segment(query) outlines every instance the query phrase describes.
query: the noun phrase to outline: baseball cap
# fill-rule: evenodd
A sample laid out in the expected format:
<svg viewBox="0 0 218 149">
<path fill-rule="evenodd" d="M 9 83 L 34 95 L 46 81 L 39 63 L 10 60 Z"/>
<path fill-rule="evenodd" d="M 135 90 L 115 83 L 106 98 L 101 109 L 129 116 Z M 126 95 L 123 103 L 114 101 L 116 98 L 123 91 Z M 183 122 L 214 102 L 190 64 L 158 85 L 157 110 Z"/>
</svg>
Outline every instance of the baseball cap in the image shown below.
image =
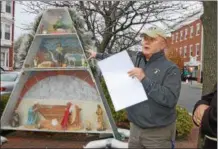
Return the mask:
<svg viewBox="0 0 218 149">
<path fill-rule="evenodd" d="M 164 30 L 160 28 L 155 26 L 156 27 L 151 27 L 147 29 L 142 32 L 141 33 L 140 37 L 144 37 L 146 35 L 150 37 L 155 38 L 159 36 L 163 37 L 165 40 L 167 37 L 167 36 Z"/>
</svg>

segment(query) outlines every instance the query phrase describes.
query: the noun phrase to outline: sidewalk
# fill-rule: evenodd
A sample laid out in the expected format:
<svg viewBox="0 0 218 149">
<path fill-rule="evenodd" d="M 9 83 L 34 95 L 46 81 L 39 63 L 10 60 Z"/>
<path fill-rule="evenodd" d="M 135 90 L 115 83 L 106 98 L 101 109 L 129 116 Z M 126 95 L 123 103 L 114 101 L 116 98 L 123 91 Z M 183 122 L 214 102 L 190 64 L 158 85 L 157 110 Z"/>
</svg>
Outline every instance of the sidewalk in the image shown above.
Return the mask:
<svg viewBox="0 0 218 149">
<path fill-rule="evenodd" d="M 8 139 L 8 142 L 5 143 L 1 146 L 0 147 L 3 148 L 81 148 L 89 142 L 98 139 L 98 135 L 77 134 L 68 133 L 70 134 L 64 133 L 55 133 L 35 132 L 27 132 L 19 131 L 15 131 L 6 135 L 2 135 Z"/>
<path fill-rule="evenodd" d="M 44 133 L 36 132 L 27 132 L 15 131 L 13 132 L 3 136 L 7 138 L 8 142 L 4 143 L 1 147 L 2 148 L 78 148 L 76 149 L 81 148 L 89 142 L 95 140 L 99 140 L 98 135 L 77 134 L 55 133 L 48 133 L 42 132 Z M 186 148 L 196 148 L 199 130 L 199 128 L 194 126 L 189 136 L 186 140 L 177 140 L 176 143 L 175 149 Z"/>
<path fill-rule="evenodd" d="M 198 88 L 202 89 L 203 85 L 202 83 L 198 83 L 197 81 L 191 81 L 193 82 L 189 81 L 188 83 L 184 82 L 181 83 L 185 85 L 189 85 L 189 86 L 194 88 Z"/>
</svg>

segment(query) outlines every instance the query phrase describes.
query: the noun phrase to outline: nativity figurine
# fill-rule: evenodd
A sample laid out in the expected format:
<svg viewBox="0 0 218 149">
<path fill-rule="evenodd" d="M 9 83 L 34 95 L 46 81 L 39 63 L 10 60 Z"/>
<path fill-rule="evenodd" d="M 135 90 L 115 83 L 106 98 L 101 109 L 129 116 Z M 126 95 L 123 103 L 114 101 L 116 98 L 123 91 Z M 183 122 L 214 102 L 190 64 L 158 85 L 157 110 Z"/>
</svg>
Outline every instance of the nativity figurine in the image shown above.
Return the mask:
<svg viewBox="0 0 218 149">
<path fill-rule="evenodd" d="M 68 121 L 70 121 L 70 125 L 69 129 L 72 130 L 79 130 L 83 128 L 81 120 L 81 118 L 80 114 L 82 109 L 77 105 L 73 105 L 70 110 L 71 112 L 70 120 Z"/>
<path fill-rule="evenodd" d="M 35 102 L 33 106 L 31 106 L 28 110 L 28 118 L 26 124 L 27 125 L 36 125 L 38 123 L 39 117 L 38 109 L 39 107 L 39 103 L 37 102 Z"/>
<path fill-rule="evenodd" d="M 61 123 L 62 128 L 65 130 L 67 130 L 69 121 L 69 119 L 71 111 L 70 111 L 72 104 L 73 103 L 69 102 L 68 101 L 67 106 L 64 113 Z"/>
<path fill-rule="evenodd" d="M 104 131 L 106 128 L 104 126 L 103 114 L 103 110 L 99 104 L 97 106 L 96 116 L 97 114 L 97 130 L 100 131 Z"/>
<path fill-rule="evenodd" d="M 13 113 L 12 117 L 10 121 L 11 128 L 12 127 L 19 127 L 20 125 L 20 118 L 17 110 L 16 109 Z"/>
<path fill-rule="evenodd" d="M 86 124 L 86 130 L 88 131 L 92 130 L 91 122 L 89 121 L 87 121 Z"/>
</svg>

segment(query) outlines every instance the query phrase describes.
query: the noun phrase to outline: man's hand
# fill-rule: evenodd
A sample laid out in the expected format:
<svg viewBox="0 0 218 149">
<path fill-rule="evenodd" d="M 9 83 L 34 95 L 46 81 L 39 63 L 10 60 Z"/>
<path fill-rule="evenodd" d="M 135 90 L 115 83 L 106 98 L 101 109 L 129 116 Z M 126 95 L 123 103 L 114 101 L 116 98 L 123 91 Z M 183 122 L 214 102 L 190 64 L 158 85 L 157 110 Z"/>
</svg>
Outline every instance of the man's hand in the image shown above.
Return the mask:
<svg viewBox="0 0 218 149">
<path fill-rule="evenodd" d="M 200 125 L 202 120 L 202 118 L 206 109 L 210 106 L 203 104 L 201 105 L 199 105 L 195 111 L 194 114 L 193 119 L 196 123 L 196 124 Z"/>
<path fill-rule="evenodd" d="M 96 58 L 97 52 L 94 51 L 90 49 L 87 51 L 90 55 L 88 59 L 89 60 L 93 58 Z"/>
<path fill-rule="evenodd" d="M 134 77 L 135 77 L 140 81 L 146 76 L 143 70 L 144 69 L 139 68 L 135 68 L 133 69 L 128 72 L 129 76 Z"/>
</svg>

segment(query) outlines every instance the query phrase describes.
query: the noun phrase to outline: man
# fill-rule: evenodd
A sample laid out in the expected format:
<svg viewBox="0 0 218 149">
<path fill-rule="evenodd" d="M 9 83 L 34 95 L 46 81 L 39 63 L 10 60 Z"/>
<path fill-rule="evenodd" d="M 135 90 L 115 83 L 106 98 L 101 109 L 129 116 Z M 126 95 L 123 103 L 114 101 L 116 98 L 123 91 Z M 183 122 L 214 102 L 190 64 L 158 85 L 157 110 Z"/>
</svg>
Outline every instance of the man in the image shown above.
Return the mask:
<svg viewBox="0 0 218 149">
<path fill-rule="evenodd" d="M 166 49 L 167 45 L 166 39 L 166 35 L 163 30 L 157 27 L 152 27 L 142 33 L 143 40 L 142 45 L 143 48 L 141 57 L 140 54 L 136 60 L 137 66 L 132 70 L 128 72 L 129 75 L 136 78 L 141 81 L 146 92 L 148 97 L 148 100 L 138 104 L 130 107 L 126 109 L 129 121 L 131 122 L 130 129 L 129 148 L 172 148 L 172 142 L 175 138 L 176 128 L 176 105 L 179 97 L 181 86 L 181 82 L 180 71 L 178 67 L 173 63 L 169 61 L 165 58 L 164 50 Z M 89 59 L 92 58 L 97 58 L 104 59 L 107 55 L 94 52 L 89 50 L 90 55 Z M 139 60 L 140 57 L 145 59 Z"/>
</svg>

